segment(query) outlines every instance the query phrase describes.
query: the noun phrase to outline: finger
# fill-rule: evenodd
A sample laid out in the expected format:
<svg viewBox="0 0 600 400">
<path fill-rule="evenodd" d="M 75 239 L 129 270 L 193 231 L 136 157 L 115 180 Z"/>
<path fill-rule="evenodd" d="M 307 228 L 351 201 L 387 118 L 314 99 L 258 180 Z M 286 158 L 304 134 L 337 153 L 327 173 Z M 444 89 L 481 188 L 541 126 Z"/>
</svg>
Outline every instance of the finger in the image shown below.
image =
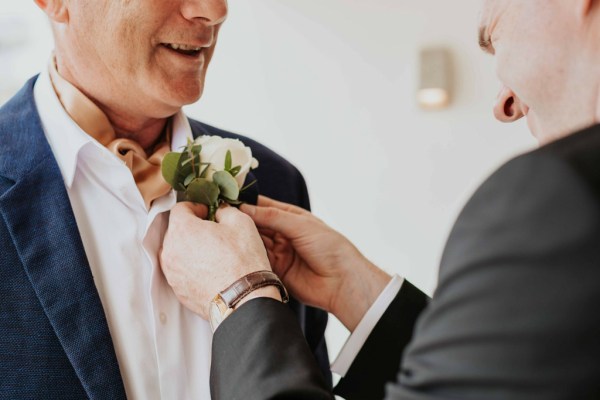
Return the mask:
<svg viewBox="0 0 600 400">
<path fill-rule="evenodd" d="M 260 234 L 263 235 L 270 237 L 274 237 L 276 234 L 276 232 L 270 229 L 266 228 L 260 228 L 258 229 Z"/>
<path fill-rule="evenodd" d="M 269 261 L 270 264 L 273 271 L 273 272 L 277 273 L 276 270 L 277 266 L 276 265 L 276 257 L 274 253 L 271 250 L 267 249 L 267 254 Z"/>
<path fill-rule="evenodd" d="M 220 223 L 224 223 L 227 219 L 228 220 L 235 218 L 234 212 L 235 213 L 234 209 L 226 204 L 222 204 L 217 210 L 215 216 L 216 222 Z"/>
<path fill-rule="evenodd" d="M 171 215 L 176 217 L 188 218 L 191 216 L 195 216 L 202 219 L 206 219 L 208 216 L 208 209 L 206 205 L 196 203 L 188 202 L 180 202 L 173 207 L 171 211 Z"/>
<path fill-rule="evenodd" d="M 258 202 L 258 206 L 265 207 L 271 207 L 275 208 L 296 214 L 302 215 L 310 212 L 300 207 L 287 203 L 274 200 L 265 196 L 259 196 Z"/>
<path fill-rule="evenodd" d="M 289 270 L 289 265 L 283 262 L 280 262 L 276 253 L 272 252 L 273 253 L 269 254 L 268 253 L 271 264 L 272 271 L 285 283 L 283 284 L 287 286 L 286 280 L 285 282 L 284 280 L 286 275 Z"/>
<path fill-rule="evenodd" d="M 271 238 L 267 236 L 261 235 L 261 238 L 267 250 L 273 249 L 274 247 L 274 242 Z"/>
<path fill-rule="evenodd" d="M 278 246 L 285 245 L 289 245 L 290 241 L 289 239 L 284 236 L 280 234 L 276 234 L 276 235 L 272 237 L 272 239 L 275 245 L 280 245 Z"/>
<path fill-rule="evenodd" d="M 246 209 L 242 210 L 249 215 L 259 229 L 268 229 L 277 233 L 279 233 L 291 239 L 301 235 L 303 231 L 310 230 L 310 219 L 315 217 L 309 216 L 310 217 L 294 214 L 277 208 L 269 207 L 255 207 L 251 210 Z"/>
<path fill-rule="evenodd" d="M 222 224 L 233 226 L 244 224 L 249 220 L 247 215 L 241 212 L 237 209 L 226 204 L 221 206 L 220 206 L 215 215 L 216 221 Z M 251 225 L 254 226 L 254 224 Z"/>
</svg>

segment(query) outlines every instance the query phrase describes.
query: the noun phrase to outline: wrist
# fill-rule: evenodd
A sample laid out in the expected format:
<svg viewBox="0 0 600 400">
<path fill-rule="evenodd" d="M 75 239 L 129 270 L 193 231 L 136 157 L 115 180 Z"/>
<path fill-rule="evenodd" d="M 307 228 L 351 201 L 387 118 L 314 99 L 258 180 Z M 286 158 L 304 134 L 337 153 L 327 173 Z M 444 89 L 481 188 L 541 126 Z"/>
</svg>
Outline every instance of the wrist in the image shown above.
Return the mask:
<svg viewBox="0 0 600 400">
<path fill-rule="evenodd" d="M 279 289 L 275 286 L 267 286 L 255 290 L 248 294 L 243 299 L 239 301 L 235 307 L 235 309 L 239 309 L 242 305 L 251 300 L 258 298 L 271 298 L 281 302 L 282 300 L 281 294 Z"/>
<path fill-rule="evenodd" d="M 362 256 L 358 263 L 350 268 L 348 274 L 344 278 L 342 285 L 331 311 L 350 332 L 353 332 L 356 327 L 392 279 L 392 277 Z"/>
<path fill-rule="evenodd" d="M 209 310 L 209 317 L 211 326 L 213 333 L 223 321 L 225 319 L 246 302 L 257 297 L 270 297 L 286 303 L 289 298 L 286 290 L 278 277 L 271 270 L 262 270 L 250 273 L 237 280 L 216 295 L 210 303 Z M 279 293 L 279 297 L 271 290 L 276 289 Z"/>
</svg>

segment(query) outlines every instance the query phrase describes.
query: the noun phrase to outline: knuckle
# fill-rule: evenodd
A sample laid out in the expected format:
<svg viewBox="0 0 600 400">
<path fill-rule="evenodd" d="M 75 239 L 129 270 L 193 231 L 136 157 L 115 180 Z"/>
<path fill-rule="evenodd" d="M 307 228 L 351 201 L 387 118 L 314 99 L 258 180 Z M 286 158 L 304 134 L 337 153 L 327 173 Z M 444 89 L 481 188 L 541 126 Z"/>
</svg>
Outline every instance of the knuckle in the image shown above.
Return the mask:
<svg viewBox="0 0 600 400">
<path fill-rule="evenodd" d="M 238 221 L 247 225 L 251 225 L 254 226 L 254 222 L 251 217 L 241 212 L 237 212 L 236 217 L 238 220 Z"/>
<path fill-rule="evenodd" d="M 272 207 L 270 207 L 265 210 L 265 218 L 269 220 L 277 219 L 280 214 L 280 210 L 277 209 Z"/>
<path fill-rule="evenodd" d="M 183 212 L 186 206 L 182 203 L 178 203 L 171 209 L 170 214 L 170 219 L 171 221 L 178 220 Z"/>
</svg>

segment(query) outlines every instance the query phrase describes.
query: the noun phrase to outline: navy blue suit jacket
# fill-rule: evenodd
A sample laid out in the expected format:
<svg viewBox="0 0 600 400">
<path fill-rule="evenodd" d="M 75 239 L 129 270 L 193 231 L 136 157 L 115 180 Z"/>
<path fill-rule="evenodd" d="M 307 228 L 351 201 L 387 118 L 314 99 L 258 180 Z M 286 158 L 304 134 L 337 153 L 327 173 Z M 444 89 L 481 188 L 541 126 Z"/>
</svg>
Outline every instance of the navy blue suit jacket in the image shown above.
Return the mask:
<svg viewBox="0 0 600 400">
<path fill-rule="evenodd" d="M 105 315 L 94 282 L 59 168 L 44 134 L 34 100 L 33 89 L 36 78 L 32 78 L 17 95 L 0 109 L 0 399 L 58 398 L 63 399 L 124 399 L 125 392 Z M 248 200 L 255 199 L 259 189 L 262 194 L 283 201 L 293 203 L 308 209 L 309 203 L 305 182 L 299 172 L 287 161 L 255 141 L 220 130 L 197 121 L 190 120 L 194 135 L 216 135 L 240 139 L 251 148 L 261 167 L 253 174 L 260 184 Z M 324 337 L 327 314 L 292 301 L 291 305 L 322 370 L 330 380 L 329 365 Z"/>
</svg>

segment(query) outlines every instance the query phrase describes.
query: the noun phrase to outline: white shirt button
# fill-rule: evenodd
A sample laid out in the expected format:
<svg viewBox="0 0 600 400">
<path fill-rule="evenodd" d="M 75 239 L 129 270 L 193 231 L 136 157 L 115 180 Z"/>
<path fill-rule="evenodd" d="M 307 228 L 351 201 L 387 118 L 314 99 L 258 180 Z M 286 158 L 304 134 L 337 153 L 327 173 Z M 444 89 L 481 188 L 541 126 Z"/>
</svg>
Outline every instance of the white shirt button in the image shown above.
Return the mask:
<svg viewBox="0 0 600 400">
<path fill-rule="evenodd" d="M 167 317 L 165 313 L 163 312 L 162 311 L 159 315 L 160 322 L 164 325 L 167 321 Z"/>
</svg>

